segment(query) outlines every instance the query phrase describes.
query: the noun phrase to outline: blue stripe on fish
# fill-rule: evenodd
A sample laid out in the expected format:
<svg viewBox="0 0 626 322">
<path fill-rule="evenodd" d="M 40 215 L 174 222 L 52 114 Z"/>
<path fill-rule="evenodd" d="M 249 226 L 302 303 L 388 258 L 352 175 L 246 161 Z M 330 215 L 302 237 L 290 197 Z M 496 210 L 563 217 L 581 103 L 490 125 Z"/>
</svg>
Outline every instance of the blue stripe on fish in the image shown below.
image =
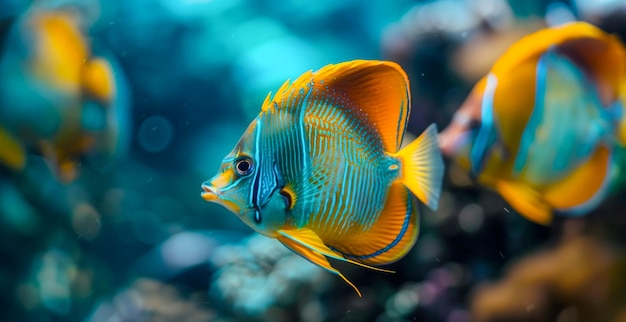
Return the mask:
<svg viewBox="0 0 626 322">
<path fill-rule="evenodd" d="M 619 122 L 623 117 L 624 112 L 624 108 L 625 108 L 623 104 L 620 100 L 615 100 L 612 104 L 601 110 L 601 113 L 603 113 L 603 117 L 613 122 Z"/>
<path fill-rule="evenodd" d="M 302 163 L 303 169 L 308 169 L 310 164 L 308 156 L 309 146 L 306 141 L 305 138 L 304 122 L 306 109 L 304 107 L 308 105 L 309 99 L 314 87 L 312 83 L 308 85 L 308 89 L 303 99 L 300 103 L 301 108 L 300 109 L 300 113 L 298 121 L 298 129 L 300 133 L 301 146 L 302 152 Z"/>
<path fill-rule="evenodd" d="M 482 102 L 481 109 L 481 124 L 474 144 L 471 151 L 470 157 L 472 170 L 473 174 L 477 175 L 482 169 L 485 155 L 487 151 L 489 138 L 492 133 L 494 125 L 493 114 L 493 102 L 498 80 L 496 76 L 491 72 L 488 76 L 485 91 Z"/>
<path fill-rule="evenodd" d="M 249 201 L 251 208 L 258 208 L 258 195 L 260 192 L 258 188 L 259 186 L 259 181 L 262 170 L 257 166 L 257 168 L 252 179 L 252 185 L 253 189 L 250 190 L 250 194 Z M 253 160 L 257 165 L 261 163 L 260 154 L 260 137 L 262 125 L 262 117 L 259 117 L 256 125 L 255 138 L 255 148 Z"/>
<path fill-rule="evenodd" d="M 548 54 L 544 54 L 539 60 L 537 64 L 536 75 L 536 79 L 535 104 L 533 110 L 521 137 L 519 149 L 514 163 L 513 172 L 514 175 L 519 175 L 524 167 L 526 163 L 529 147 L 534 140 L 537 129 L 541 122 L 543 114 L 545 97 L 546 81 L 547 68 L 546 59 L 546 55 L 551 54 L 548 51 Z"/>
</svg>

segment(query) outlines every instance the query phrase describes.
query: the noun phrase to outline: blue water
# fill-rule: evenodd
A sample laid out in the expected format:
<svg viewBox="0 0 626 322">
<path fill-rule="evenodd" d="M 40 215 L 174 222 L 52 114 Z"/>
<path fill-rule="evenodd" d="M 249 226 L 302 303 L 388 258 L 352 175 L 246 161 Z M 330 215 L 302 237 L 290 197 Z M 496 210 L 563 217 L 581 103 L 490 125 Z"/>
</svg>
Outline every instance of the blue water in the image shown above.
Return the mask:
<svg viewBox="0 0 626 322">
<path fill-rule="evenodd" d="M 118 86 L 113 123 L 105 123 L 106 110 L 90 110 L 84 121 L 92 131 L 114 126 L 119 135 L 111 148 L 102 143 L 79 159 L 77 180 L 61 183 L 35 143 L 30 142 L 25 170 L 16 172 L 0 166 L 0 321 L 15 321 L 470 321 L 471 290 L 480 282 L 496 278 L 510 258 L 534 248 L 548 238 L 551 230 L 530 223 L 505 209 L 506 204 L 491 193 L 472 187 L 457 187 L 447 181 L 437 214 L 421 206 L 421 234 L 415 247 L 404 259 L 388 267 L 397 273 L 385 274 L 334 262 L 364 293 L 361 299 L 341 279 L 305 261 L 274 240 L 256 234 L 225 209 L 200 198 L 200 184 L 214 174 L 222 159 L 258 112 L 266 94 L 305 71 L 333 63 L 355 59 L 388 59 L 402 64 L 412 83 L 413 113 L 407 129 L 414 136 L 435 121 L 443 129 L 477 78 L 463 74 L 455 65 L 459 48 L 472 42 L 480 30 L 478 10 L 470 10 L 470 1 L 425 1 L 287 0 L 147 0 L 141 1 L 41 0 L 37 10 L 78 9 L 91 52 L 111 60 Z M 12 90 L 0 97 L 0 115 L 15 117 L 28 104 L 30 118 L 41 115 L 42 99 L 62 110 L 72 105 L 44 86 L 34 89 L 8 71 L 0 81 L 23 90 L 20 94 Z M 29 10 L 30 1 L 4 0 L 0 2 L 0 62 L 13 67 L 28 63 L 30 51 L 24 44 L 27 40 L 12 41 L 11 35 Z M 526 1 L 527 5 L 510 8 L 504 1 L 490 10 L 493 27 L 530 15 L 543 16 L 546 1 Z M 49 132 L 63 130 L 54 117 L 36 117 L 30 121 Z"/>
</svg>

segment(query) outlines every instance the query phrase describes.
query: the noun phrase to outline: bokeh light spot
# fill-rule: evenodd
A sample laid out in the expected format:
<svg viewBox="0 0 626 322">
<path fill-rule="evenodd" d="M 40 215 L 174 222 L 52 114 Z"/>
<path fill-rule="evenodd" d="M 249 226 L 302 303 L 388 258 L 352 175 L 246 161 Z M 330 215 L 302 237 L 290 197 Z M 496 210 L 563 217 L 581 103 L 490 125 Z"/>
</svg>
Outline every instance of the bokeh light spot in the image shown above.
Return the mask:
<svg viewBox="0 0 626 322">
<path fill-rule="evenodd" d="M 462 209 L 459 214 L 459 225 L 465 232 L 470 233 L 474 233 L 478 231 L 481 227 L 483 223 L 484 219 L 484 212 L 481 206 L 477 204 L 469 204 Z"/>
<path fill-rule="evenodd" d="M 143 121 L 139 127 L 138 136 L 138 142 L 141 148 L 148 152 L 157 153 L 166 149 L 173 140 L 174 132 L 173 126 L 169 120 L 161 116 L 151 116 Z"/>
</svg>

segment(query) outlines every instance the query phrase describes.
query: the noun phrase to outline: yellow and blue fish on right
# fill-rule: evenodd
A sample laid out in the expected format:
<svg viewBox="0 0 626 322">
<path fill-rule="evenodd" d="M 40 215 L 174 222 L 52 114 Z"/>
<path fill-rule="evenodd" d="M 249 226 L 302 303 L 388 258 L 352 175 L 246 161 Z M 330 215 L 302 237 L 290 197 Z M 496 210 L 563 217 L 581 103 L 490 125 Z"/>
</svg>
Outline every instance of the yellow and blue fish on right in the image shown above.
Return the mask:
<svg viewBox="0 0 626 322">
<path fill-rule="evenodd" d="M 534 222 L 545 224 L 552 222 L 555 213 L 571 216 L 583 215 L 594 209 L 607 195 L 613 171 L 617 165 L 615 161 L 615 148 L 626 145 L 626 116 L 623 109 L 626 99 L 626 50 L 618 38 L 584 22 L 576 22 L 544 29 L 523 38 L 513 45 L 494 65 L 489 73 L 478 82 L 464 103 L 455 114 L 451 123 L 440 135 L 440 146 L 444 154 L 451 157 L 479 183 L 495 190 L 518 212 Z"/>
</svg>

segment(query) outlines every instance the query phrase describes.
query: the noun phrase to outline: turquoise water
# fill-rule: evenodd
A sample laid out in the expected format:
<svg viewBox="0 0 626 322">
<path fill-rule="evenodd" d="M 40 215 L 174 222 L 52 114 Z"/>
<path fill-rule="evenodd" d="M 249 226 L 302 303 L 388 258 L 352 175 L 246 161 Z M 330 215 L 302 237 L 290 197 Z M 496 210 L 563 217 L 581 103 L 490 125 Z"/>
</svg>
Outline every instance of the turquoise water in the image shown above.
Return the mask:
<svg viewBox="0 0 626 322">
<path fill-rule="evenodd" d="M 334 262 L 364 293 L 361 299 L 341 279 L 307 262 L 274 240 L 256 234 L 225 209 L 200 198 L 200 184 L 214 174 L 222 159 L 258 112 L 267 93 L 308 70 L 351 59 L 384 59 L 398 62 L 407 72 L 412 84 L 413 112 L 407 129 L 414 137 L 434 121 L 442 129 L 480 76 L 493 62 L 471 46 L 487 39 L 496 49 L 508 34 L 534 28 L 531 21 L 544 21 L 548 1 L 530 1 L 510 7 L 505 1 L 391 1 L 152 0 L 138 1 L 54 0 L 37 2 L 0 0 L 0 83 L 0 125 L 7 129 L 24 120 L 43 133 L 35 139 L 30 131 L 15 130 L 28 155 L 20 172 L 0 164 L 0 321 L 470 321 L 475 309 L 471 304 L 477 285 L 500 278 L 515 259 L 556 241 L 564 227 L 543 227 L 528 222 L 494 194 L 469 183 L 469 179 L 450 166 L 437 213 L 421 205 L 421 234 L 415 247 L 405 258 L 387 267 L 397 273 L 382 273 Z M 90 53 L 109 61 L 116 90 L 111 100 L 94 108 L 88 94 L 68 94 L 29 69 L 38 40 L 25 28 L 33 11 L 54 12 L 61 10 L 73 11 Z M 79 126 L 96 137 L 94 146 L 76 157 L 76 180 L 61 182 L 40 143 L 70 127 L 58 119 L 72 119 L 71 106 L 90 111 Z M 577 2 L 569 14 L 582 18 L 597 8 Z M 552 19 L 567 19 L 567 12 L 552 11 Z"/>
</svg>

